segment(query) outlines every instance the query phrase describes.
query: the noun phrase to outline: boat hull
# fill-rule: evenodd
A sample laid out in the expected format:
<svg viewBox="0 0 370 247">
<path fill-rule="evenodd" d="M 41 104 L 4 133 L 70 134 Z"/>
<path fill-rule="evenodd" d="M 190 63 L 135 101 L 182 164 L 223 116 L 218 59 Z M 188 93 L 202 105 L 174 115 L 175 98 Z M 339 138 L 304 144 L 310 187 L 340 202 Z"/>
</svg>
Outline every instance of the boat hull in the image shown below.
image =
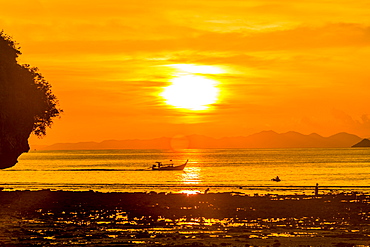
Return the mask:
<svg viewBox="0 0 370 247">
<path fill-rule="evenodd" d="M 160 166 L 152 167 L 152 170 L 159 171 L 163 171 L 178 170 L 182 170 L 186 167 L 188 160 L 183 164 L 178 166 L 167 166 L 169 165 L 164 166 Z"/>
</svg>

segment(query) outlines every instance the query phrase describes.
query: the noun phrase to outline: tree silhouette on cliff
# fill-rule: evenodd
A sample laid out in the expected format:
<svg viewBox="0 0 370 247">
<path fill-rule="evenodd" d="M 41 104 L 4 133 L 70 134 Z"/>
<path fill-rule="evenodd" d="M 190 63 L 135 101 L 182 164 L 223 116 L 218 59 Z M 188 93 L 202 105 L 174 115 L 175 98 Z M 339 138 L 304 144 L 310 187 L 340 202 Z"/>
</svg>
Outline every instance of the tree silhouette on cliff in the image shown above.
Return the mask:
<svg viewBox="0 0 370 247">
<path fill-rule="evenodd" d="M 20 48 L 16 42 L 2 31 L 0 33 L 0 168 L 6 168 L 15 165 L 18 157 L 21 153 L 29 151 L 28 139 L 31 133 L 41 137 L 45 135 L 47 127 L 51 126 L 55 117 L 59 116 L 62 111 L 58 106 L 58 100 L 51 90 L 51 86 L 39 72 L 38 68 L 27 65 L 20 65 L 17 61 L 18 56 L 21 55 Z"/>
</svg>

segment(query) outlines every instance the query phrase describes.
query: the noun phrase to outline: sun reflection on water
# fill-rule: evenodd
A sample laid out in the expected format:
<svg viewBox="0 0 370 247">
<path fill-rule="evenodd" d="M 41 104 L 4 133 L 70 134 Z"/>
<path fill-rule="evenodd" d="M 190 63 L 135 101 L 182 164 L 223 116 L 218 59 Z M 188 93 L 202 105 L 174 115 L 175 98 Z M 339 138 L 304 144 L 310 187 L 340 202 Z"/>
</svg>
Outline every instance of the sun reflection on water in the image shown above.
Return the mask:
<svg viewBox="0 0 370 247">
<path fill-rule="evenodd" d="M 192 185 L 196 185 L 201 183 L 202 182 L 201 173 L 201 168 L 199 167 L 187 167 L 181 175 L 181 181 L 183 184 Z"/>
<path fill-rule="evenodd" d="M 191 195 L 195 195 L 201 193 L 199 190 L 181 190 L 180 193 L 185 194 L 189 195 L 187 196 Z"/>
</svg>

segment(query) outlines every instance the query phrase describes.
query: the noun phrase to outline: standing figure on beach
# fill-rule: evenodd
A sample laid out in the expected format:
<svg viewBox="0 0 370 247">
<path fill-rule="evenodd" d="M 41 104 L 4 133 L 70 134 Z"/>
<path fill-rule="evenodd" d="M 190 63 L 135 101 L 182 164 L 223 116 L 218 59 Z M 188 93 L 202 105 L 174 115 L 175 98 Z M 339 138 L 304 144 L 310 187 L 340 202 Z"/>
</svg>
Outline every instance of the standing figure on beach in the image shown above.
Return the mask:
<svg viewBox="0 0 370 247">
<path fill-rule="evenodd" d="M 318 196 L 319 187 L 317 182 L 316 184 L 315 189 L 315 196 Z"/>
</svg>

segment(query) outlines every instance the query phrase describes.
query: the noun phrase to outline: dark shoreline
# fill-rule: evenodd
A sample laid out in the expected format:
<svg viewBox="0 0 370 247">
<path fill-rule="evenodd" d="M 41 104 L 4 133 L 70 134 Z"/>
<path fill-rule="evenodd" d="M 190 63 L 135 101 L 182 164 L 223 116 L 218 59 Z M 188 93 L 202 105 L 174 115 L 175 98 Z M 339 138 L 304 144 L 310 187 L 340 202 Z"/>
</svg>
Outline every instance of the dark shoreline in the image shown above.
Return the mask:
<svg viewBox="0 0 370 247">
<path fill-rule="evenodd" d="M 213 193 L 239 193 L 247 195 L 253 195 L 257 193 L 261 195 L 271 194 L 288 195 L 302 194 L 305 195 L 313 195 L 315 192 L 315 185 L 186 185 L 170 184 L 166 185 L 146 184 L 91 184 L 87 189 L 85 184 L 72 184 L 68 185 L 62 184 L 38 184 L 34 185 L 26 183 L 24 184 L 8 184 L 0 184 L 0 190 L 12 192 L 19 191 L 40 191 L 45 190 L 78 192 L 91 190 L 103 193 L 136 193 L 149 192 L 153 191 L 159 193 L 184 193 L 184 191 L 191 191 L 194 193 L 203 193 L 207 188 Z M 357 186 L 349 185 L 345 186 L 339 185 L 320 185 L 319 188 L 320 193 L 325 194 L 329 194 L 350 193 L 354 192 L 370 194 L 370 186 Z"/>
<path fill-rule="evenodd" d="M 284 244 L 288 241 L 293 246 L 308 244 L 312 246 L 332 246 L 339 243 L 370 245 L 370 195 L 356 192 L 318 195 L 256 195 L 252 196 L 236 193 L 217 193 L 186 195 L 186 194 L 145 192 L 125 193 L 104 193 L 91 191 L 79 192 L 42 190 L 40 191 L 0 191 L 0 213 L 1 219 L 0 242 L 9 245 L 40 245 L 44 246 L 55 245 L 100 246 L 155 246 L 168 245 L 177 246 L 201 244 L 211 246 L 223 245 L 240 246 L 256 245 L 261 246 Z M 337 245 L 341 246 L 355 246 L 353 245 Z"/>
</svg>

